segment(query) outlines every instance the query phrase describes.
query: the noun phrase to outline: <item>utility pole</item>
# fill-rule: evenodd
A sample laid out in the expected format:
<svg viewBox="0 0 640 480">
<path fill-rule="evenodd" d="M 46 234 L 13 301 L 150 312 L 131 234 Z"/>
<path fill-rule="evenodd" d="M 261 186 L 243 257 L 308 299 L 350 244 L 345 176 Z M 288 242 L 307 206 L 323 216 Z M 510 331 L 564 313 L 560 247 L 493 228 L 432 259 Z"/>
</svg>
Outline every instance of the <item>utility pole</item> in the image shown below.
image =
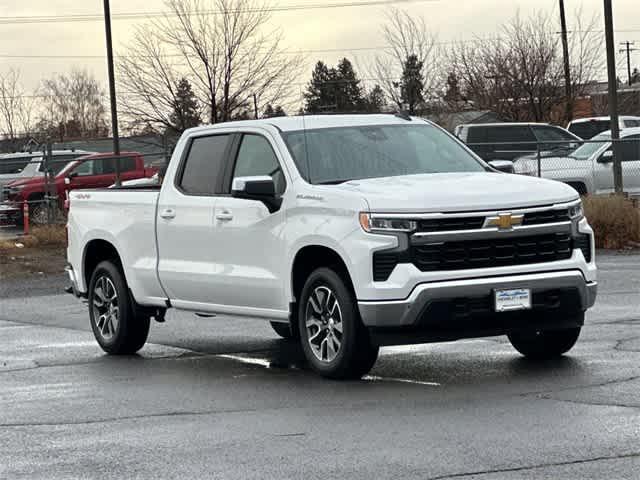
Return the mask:
<svg viewBox="0 0 640 480">
<path fill-rule="evenodd" d="M 632 52 L 637 50 L 633 48 L 630 47 L 636 43 L 632 42 L 626 41 L 627 42 L 623 42 L 620 44 L 627 47 L 624 49 L 619 50 L 619 53 L 623 53 L 626 51 L 627 60 L 628 80 L 628 85 L 631 86 L 632 84 L 631 60 L 630 56 Z"/>
<path fill-rule="evenodd" d="M 259 119 L 258 106 L 257 96 L 254 92 L 253 95 L 254 109 L 255 119 Z"/>
<path fill-rule="evenodd" d="M 623 194 L 623 182 L 621 164 L 622 154 L 621 150 L 618 112 L 617 84 L 616 65 L 614 36 L 613 23 L 612 0 L 604 0 L 604 9 L 605 31 L 608 78 L 609 105 L 611 128 L 611 134 L 613 150 L 613 175 L 615 192 L 618 194 Z"/>
<path fill-rule="evenodd" d="M 564 0 L 559 0 L 559 5 L 561 25 L 561 31 L 563 52 L 565 83 L 566 109 L 566 120 L 568 124 L 573 118 L 573 106 L 572 93 L 571 76 L 569 54 L 567 29 Z"/>
<path fill-rule="evenodd" d="M 116 186 L 121 186 L 120 171 L 120 151 L 118 125 L 116 96 L 115 83 L 114 67 L 112 43 L 111 25 L 111 21 L 109 0 L 104 0 L 104 6 L 105 28 L 107 53 L 108 73 L 112 125 L 113 147 L 115 158 L 115 168 Z"/>
</svg>

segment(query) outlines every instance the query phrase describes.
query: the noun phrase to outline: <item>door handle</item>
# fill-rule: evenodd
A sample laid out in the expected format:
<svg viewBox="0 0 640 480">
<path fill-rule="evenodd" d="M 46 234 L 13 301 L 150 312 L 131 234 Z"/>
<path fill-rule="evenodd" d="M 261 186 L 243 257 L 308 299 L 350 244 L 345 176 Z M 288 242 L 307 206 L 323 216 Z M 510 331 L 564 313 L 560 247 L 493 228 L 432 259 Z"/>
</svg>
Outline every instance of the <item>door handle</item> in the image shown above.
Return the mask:
<svg viewBox="0 0 640 480">
<path fill-rule="evenodd" d="M 217 214 L 216 215 L 216 219 L 220 221 L 229 221 L 233 219 L 233 216 L 231 212 L 227 210 L 224 210 Z"/>
<path fill-rule="evenodd" d="M 164 219 L 171 219 L 175 218 L 176 214 L 175 210 L 171 209 L 165 209 L 160 213 L 160 217 Z"/>
</svg>

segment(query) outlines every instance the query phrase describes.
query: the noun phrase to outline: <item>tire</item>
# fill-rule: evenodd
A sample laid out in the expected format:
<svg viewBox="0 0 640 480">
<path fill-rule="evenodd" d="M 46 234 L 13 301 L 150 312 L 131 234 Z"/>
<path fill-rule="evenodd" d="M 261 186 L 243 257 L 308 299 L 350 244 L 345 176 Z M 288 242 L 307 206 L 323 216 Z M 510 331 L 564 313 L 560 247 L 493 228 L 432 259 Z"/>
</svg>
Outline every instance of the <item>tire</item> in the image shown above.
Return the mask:
<svg viewBox="0 0 640 480">
<path fill-rule="evenodd" d="M 290 324 L 281 322 L 270 322 L 272 329 L 281 337 L 285 339 L 299 339 L 299 334 L 297 334 L 297 328 L 295 333 L 293 332 Z"/>
<path fill-rule="evenodd" d="M 347 286 L 343 278 L 333 270 L 325 267 L 312 271 L 303 288 L 298 308 L 298 323 L 302 347 L 306 358 L 313 370 L 322 376 L 335 379 L 359 379 L 373 367 L 378 355 L 379 348 L 372 344 L 367 330 L 361 321 L 354 294 Z"/>
<path fill-rule="evenodd" d="M 578 339 L 581 331 L 581 327 L 576 327 L 567 329 L 526 332 L 513 333 L 508 335 L 509 340 L 514 348 L 525 357 L 537 360 L 546 360 L 556 358 L 568 352 L 574 346 Z"/>
<path fill-rule="evenodd" d="M 97 265 L 92 275 L 89 287 L 88 298 L 91 326 L 95 337 L 100 346 L 106 353 L 114 355 L 123 355 L 135 353 L 143 347 L 147 339 L 150 323 L 150 317 L 146 315 L 136 315 L 136 309 L 132 300 L 122 271 L 112 261 L 104 261 Z"/>
</svg>

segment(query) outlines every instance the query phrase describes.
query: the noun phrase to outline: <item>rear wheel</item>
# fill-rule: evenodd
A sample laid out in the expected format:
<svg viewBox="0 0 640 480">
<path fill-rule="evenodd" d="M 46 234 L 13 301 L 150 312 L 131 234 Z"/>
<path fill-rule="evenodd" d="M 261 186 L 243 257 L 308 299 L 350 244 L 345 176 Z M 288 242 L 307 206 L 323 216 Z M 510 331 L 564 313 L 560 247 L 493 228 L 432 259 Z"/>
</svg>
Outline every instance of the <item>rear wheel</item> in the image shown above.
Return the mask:
<svg viewBox="0 0 640 480">
<path fill-rule="evenodd" d="M 136 315 L 136 309 L 132 301 L 124 276 L 119 268 L 110 261 L 104 261 L 99 264 L 93 272 L 89 287 L 88 299 L 91 325 L 95 338 L 103 350 L 108 353 L 117 355 L 135 353 L 143 347 L 148 335 L 150 323 L 150 317 L 146 315 Z"/>
<path fill-rule="evenodd" d="M 304 286 L 300 297 L 298 317 L 301 343 L 306 357 L 313 370 L 325 377 L 339 379 L 347 379 L 360 378 L 372 368 L 378 356 L 378 347 L 372 345 L 368 332 L 361 321 L 356 303 L 355 296 L 338 273 L 331 269 L 322 267 L 312 272 Z"/>
<path fill-rule="evenodd" d="M 524 332 L 509 334 L 508 337 L 513 347 L 520 353 L 526 357 L 541 360 L 556 358 L 568 352 L 574 346 L 578 339 L 581 331 L 580 327 L 566 329 Z"/>
</svg>

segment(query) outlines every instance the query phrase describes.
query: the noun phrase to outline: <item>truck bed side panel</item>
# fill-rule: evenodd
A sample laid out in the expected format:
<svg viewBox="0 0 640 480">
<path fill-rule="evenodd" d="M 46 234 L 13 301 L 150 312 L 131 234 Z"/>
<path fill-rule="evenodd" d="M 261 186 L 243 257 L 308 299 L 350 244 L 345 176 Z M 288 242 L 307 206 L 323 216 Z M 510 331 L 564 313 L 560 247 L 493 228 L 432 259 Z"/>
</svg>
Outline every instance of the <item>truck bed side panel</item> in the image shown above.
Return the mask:
<svg viewBox="0 0 640 480">
<path fill-rule="evenodd" d="M 157 277 L 157 249 L 155 229 L 156 207 L 159 192 L 138 190 L 88 191 L 71 192 L 71 205 L 69 217 L 69 236 L 70 242 L 69 259 L 76 271 L 80 272 L 78 289 L 84 292 L 88 287 L 85 282 L 84 259 L 86 248 L 92 240 L 103 240 L 112 244 L 117 250 L 120 256 L 128 284 L 137 302 L 146 305 L 154 305 L 162 302 L 162 298 L 166 297 Z"/>
</svg>

